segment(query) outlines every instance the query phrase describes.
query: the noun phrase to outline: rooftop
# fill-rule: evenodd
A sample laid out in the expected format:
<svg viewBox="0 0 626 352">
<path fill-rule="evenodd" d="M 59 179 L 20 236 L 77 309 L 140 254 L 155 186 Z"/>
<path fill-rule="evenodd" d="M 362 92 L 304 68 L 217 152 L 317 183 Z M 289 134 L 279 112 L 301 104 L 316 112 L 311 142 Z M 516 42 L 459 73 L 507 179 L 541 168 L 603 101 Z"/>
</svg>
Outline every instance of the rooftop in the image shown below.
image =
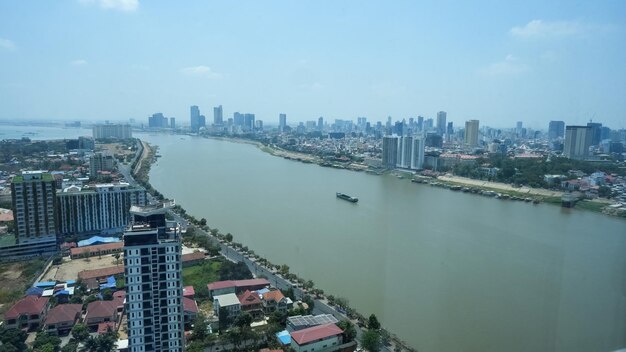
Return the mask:
<svg viewBox="0 0 626 352">
<path fill-rule="evenodd" d="M 228 293 L 230 294 L 219 295 L 214 297 L 214 301 L 219 301 L 219 303 L 220 307 L 224 307 L 234 305 L 240 305 L 240 302 L 237 296 L 233 293 Z"/>
<path fill-rule="evenodd" d="M 242 288 L 250 286 L 269 286 L 270 282 L 266 279 L 248 279 L 246 280 L 231 280 L 221 281 L 215 282 L 208 284 L 208 288 L 210 291 L 220 289 L 232 287 L 238 288 Z"/>
<path fill-rule="evenodd" d="M 47 315 L 44 324 L 49 325 L 56 324 L 64 322 L 71 322 L 75 321 L 82 310 L 82 304 L 60 304 L 50 310 Z"/>
<path fill-rule="evenodd" d="M 23 298 L 17 302 L 9 309 L 5 315 L 5 319 L 16 319 L 22 315 L 31 315 L 40 314 L 48 303 L 49 299 L 46 297 L 40 297 L 31 295 Z"/>
<path fill-rule="evenodd" d="M 113 243 L 108 243 L 91 246 L 79 247 L 70 249 L 70 254 L 73 256 L 80 255 L 84 253 L 94 253 L 111 250 L 121 250 L 125 245 L 121 242 L 117 242 Z"/>
<path fill-rule="evenodd" d="M 96 301 L 89 303 L 86 310 L 85 319 L 86 320 L 98 318 L 106 318 L 110 317 L 114 315 L 117 309 L 118 303 L 115 301 Z"/>
<path fill-rule="evenodd" d="M 294 341 L 300 346 L 314 341 L 324 339 L 341 334 L 343 331 L 338 327 L 334 324 L 330 323 L 300 330 L 291 332 L 291 336 Z"/>
<path fill-rule="evenodd" d="M 193 299 L 185 297 L 183 297 L 183 304 L 184 310 L 185 312 L 198 313 L 198 307 L 196 301 Z"/>
</svg>

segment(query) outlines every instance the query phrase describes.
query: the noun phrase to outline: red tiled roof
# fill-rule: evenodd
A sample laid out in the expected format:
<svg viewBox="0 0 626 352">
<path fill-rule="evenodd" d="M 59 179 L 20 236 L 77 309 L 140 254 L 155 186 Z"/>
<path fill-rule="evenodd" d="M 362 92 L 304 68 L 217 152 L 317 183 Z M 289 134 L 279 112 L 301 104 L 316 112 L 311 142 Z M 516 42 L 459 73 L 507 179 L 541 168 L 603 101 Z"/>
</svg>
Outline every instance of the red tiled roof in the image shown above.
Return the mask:
<svg viewBox="0 0 626 352">
<path fill-rule="evenodd" d="M 121 290 L 117 291 L 112 294 L 113 298 L 121 298 L 122 300 L 124 299 L 126 295 L 126 291 L 124 290 Z"/>
<path fill-rule="evenodd" d="M 183 303 L 184 311 L 187 312 L 198 313 L 198 307 L 196 302 L 195 301 L 195 300 L 185 297 L 183 297 Z"/>
<path fill-rule="evenodd" d="M 123 264 L 118 266 L 109 267 L 98 269 L 88 270 L 84 270 L 78 273 L 78 277 L 85 280 L 92 278 L 99 278 L 111 276 L 119 275 L 124 273 L 124 268 Z"/>
<path fill-rule="evenodd" d="M 45 297 L 32 296 L 28 296 L 23 298 L 17 302 L 9 309 L 5 315 L 5 319 L 16 319 L 22 315 L 30 315 L 41 314 L 41 313 L 49 302 L 49 298 Z"/>
<path fill-rule="evenodd" d="M 112 243 L 108 243 L 90 246 L 80 247 L 70 249 L 70 253 L 72 256 L 79 255 L 86 253 L 96 253 L 102 251 L 122 249 L 124 245 L 123 242 L 116 242 Z"/>
<path fill-rule="evenodd" d="M 95 301 L 88 304 L 86 312 L 85 320 L 97 318 L 109 318 L 114 315 L 118 305 L 117 301 Z"/>
<path fill-rule="evenodd" d="M 183 296 L 186 297 L 193 298 L 195 295 L 195 291 L 193 286 L 185 286 L 183 289 Z"/>
<path fill-rule="evenodd" d="M 273 290 L 263 294 L 263 299 L 267 301 L 268 301 L 272 300 L 276 302 L 280 302 L 284 297 L 284 296 L 280 290 Z"/>
<path fill-rule="evenodd" d="M 202 252 L 193 252 L 195 253 L 183 254 L 182 257 L 182 261 L 185 262 L 189 261 L 200 260 L 205 259 L 206 255 L 206 253 Z"/>
<path fill-rule="evenodd" d="M 291 332 L 291 336 L 294 341 L 300 346 L 317 340 L 323 339 L 343 333 L 341 329 L 334 324 L 330 323 L 300 330 Z"/>
<path fill-rule="evenodd" d="M 242 306 L 252 305 L 256 304 L 260 304 L 262 303 L 260 299 L 258 294 L 256 292 L 252 292 L 248 290 L 245 291 L 245 292 L 238 296 L 238 298 Z"/>
<path fill-rule="evenodd" d="M 77 315 L 82 311 L 82 304 L 60 304 L 50 310 L 47 315 L 44 324 L 47 325 L 56 324 L 64 322 L 73 322 L 77 319 Z"/>
<path fill-rule="evenodd" d="M 221 281 L 215 282 L 208 284 L 209 291 L 213 290 L 226 288 L 231 287 L 242 288 L 252 286 L 269 286 L 270 284 L 267 279 L 249 279 L 245 280 L 233 280 Z"/>
<path fill-rule="evenodd" d="M 106 334 L 109 330 L 114 331 L 116 330 L 116 323 L 114 322 L 104 322 L 98 324 L 97 333 L 100 334 Z"/>
</svg>

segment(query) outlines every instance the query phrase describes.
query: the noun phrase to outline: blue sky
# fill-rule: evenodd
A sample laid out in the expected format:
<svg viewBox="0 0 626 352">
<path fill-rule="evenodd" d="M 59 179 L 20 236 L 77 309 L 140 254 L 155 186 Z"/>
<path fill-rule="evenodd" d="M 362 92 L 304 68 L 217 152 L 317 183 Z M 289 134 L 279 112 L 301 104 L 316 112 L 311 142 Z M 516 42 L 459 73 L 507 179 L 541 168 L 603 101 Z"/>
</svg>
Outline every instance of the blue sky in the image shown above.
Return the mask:
<svg viewBox="0 0 626 352">
<path fill-rule="evenodd" d="M 154 111 L 176 117 L 179 123 L 188 123 L 190 105 L 199 105 L 202 113 L 212 120 L 212 107 L 221 104 L 226 118 L 236 111 L 251 112 L 267 123 L 277 123 L 279 112 L 287 113 L 289 122 L 313 120 L 319 117 L 349 119 L 364 116 L 373 121 L 421 116 L 432 117 L 442 109 L 458 127 L 467 119 L 479 119 L 482 126 L 511 127 L 519 120 L 532 127 L 545 129 L 549 120 L 564 120 L 568 124 L 584 124 L 591 118 L 613 128 L 626 128 L 626 1 L 573 2 L 517 1 L 431 2 L 405 1 L 172 1 L 101 0 L 19 1 L 0 0 L 0 119 L 146 120 Z"/>
</svg>

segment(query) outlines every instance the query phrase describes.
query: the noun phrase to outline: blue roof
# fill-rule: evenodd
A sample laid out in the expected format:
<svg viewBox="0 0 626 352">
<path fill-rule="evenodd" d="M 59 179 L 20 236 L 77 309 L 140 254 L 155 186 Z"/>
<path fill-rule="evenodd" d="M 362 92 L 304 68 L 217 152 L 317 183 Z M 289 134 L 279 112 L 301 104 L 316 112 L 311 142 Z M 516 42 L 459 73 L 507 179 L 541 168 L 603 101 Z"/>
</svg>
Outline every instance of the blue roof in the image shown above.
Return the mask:
<svg viewBox="0 0 626 352">
<path fill-rule="evenodd" d="M 80 241 L 77 243 L 78 247 L 88 246 L 98 244 L 107 243 L 111 243 L 120 242 L 120 239 L 115 237 L 108 237 L 94 236 L 90 238 L 85 240 Z"/>
<path fill-rule="evenodd" d="M 38 282 L 33 285 L 35 287 L 43 288 L 48 287 L 54 287 L 56 284 L 55 280 L 50 282 Z"/>
<path fill-rule="evenodd" d="M 68 280 L 66 281 L 67 285 L 72 285 L 76 284 L 76 280 Z"/>
<path fill-rule="evenodd" d="M 260 295 L 264 294 L 270 291 L 268 288 L 265 288 L 255 291 Z"/>
<path fill-rule="evenodd" d="M 35 295 L 40 296 L 42 295 L 44 290 L 42 288 L 38 287 L 30 287 L 26 292 L 26 296 Z"/>
<path fill-rule="evenodd" d="M 54 293 L 54 296 L 63 295 L 69 295 L 69 291 L 65 290 L 61 290 Z"/>
<path fill-rule="evenodd" d="M 116 286 L 116 281 L 114 277 L 115 276 L 110 276 L 107 278 L 107 282 L 106 284 L 102 284 L 100 285 L 100 289 L 113 288 L 117 287 Z"/>
<path fill-rule="evenodd" d="M 281 344 L 286 345 L 292 344 L 291 343 L 291 336 L 287 330 L 284 330 L 277 333 L 276 334 L 277 337 L 281 343 Z"/>
</svg>

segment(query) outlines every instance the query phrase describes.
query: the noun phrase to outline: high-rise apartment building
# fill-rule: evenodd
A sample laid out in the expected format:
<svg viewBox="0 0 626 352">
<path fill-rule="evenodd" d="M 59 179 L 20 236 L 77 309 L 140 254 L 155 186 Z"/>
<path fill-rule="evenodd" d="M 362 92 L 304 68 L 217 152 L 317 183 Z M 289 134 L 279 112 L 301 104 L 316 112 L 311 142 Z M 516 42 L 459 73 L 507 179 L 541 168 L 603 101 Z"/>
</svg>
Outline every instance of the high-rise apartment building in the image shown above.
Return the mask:
<svg viewBox="0 0 626 352">
<path fill-rule="evenodd" d="M 184 348 L 184 323 L 182 293 L 182 268 L 181 241 L 178 224 L 166 220 L 165 214 L 172 203 L 164 203 L 150 206 L 132 206 L 130 210 L 134 220 L 124 233 L 124 251 L 125 279 L 127 287 L 126 301 L 127 329 L 130 352 L 166 351 L 182 352 Z"/>
<path fill-rule="evenodd" d="M 424 161 L 425 157 L 424 153 L 425 151 L 425 140 L 420 137 L 413 137 L 413 144 L 411 162 L 410 168 L 415 170 L 419 170 L 423 168 Z"/>
<path fill-rule="evenodd" d="M 76 235 L 78 236 L 118 234 L 124 231 L 125 227 L 130 223 L 130 207 L 134 205 L 146 206 L 146 191 L 141 187 L 135 187 L 125 183 L 116 184 L 100 184 L 85 186 L 70 186 L 56 193 L 56 199 L 58 215 L 57 219 L 59 235 L 64 236 Z"/>
<path fill-rule="evenodd" d="M 174 117 L 170 117 L 169 120 L 169 122 L 170 126 L 168 126 L 172 129 L 175 129 L 176 127 L 176 121 Z"/>
<path fill-rule="evenodd" d="M 516 124 L 516 134 L 518 137 L 522 137 L 523 135 L 523 123 L 522 121 L 518 121 Z"/>
<path fill-rule="evenodd" d="M 439 111 L 437 114 L 436 130 L 439 135 L 443 136 L 446 132 L 446 121 L 447 113 L 443 111 Z"/>
<path fill-rule="evenodd" d="M 255 114 L 247 113 L 245 114 L 244 115 L 244 120 L 243 129 L 247 131 L 250 131 L 254 130 L 255 122 Z"/>
<path fill-rule="evenodd" d="M 214 116 L 214 125 L 219 126 L 223 125 L 223 110 L 222 105 L 213 108 Z"/>
<path fill-rule="evenodd" d="M 14 177 L 11 184 L 12 200 L 16 233 L 16 242 L 20 244 L 51 242 L 57 243 L 57 235 L 55 199 L 56 190 L 53 176 L 45 171 L 24 171 L 22 174 Z"/>
<path fill-rule="evenodd" d="M 446 140 L 447 142 L 451 142 L 454 134 L 453 122 L 451 121 L 447 123 L 446 134 Z"/>
<path fill-rule="evenodd" d="M 317 129 L 320 131 L 322 131 L 324 126 L 324 121 L 323 117 L 319 117 L 318 120 L 317 125 Z"/>
<path fill-rule="evenodd" d="M 279 115 L 279 131 L 282 132 L 284 131 L 286 126 L 287 126 L 286 121 L 287 117 L 286 114 L 282 113 L 280 114 Z"/>
<path fill-rule="evenodd" d="M 567 126 L 565 135 L 563 156 L 571 159 L 584 160 L 589 157 L 589 149 L 592 144 L 593 134 L 593 128 L 590 126 Z"/>
<path fill-rule="evenodd" d="M 169 121 L 167 117 L 166 117 L 161 113 L 154 113 L 153 115 L 148 118 L 148 127 L 151 128 L 168 128 L 169 126 Z"/>
<path fill-rule="evenodd" d="M 390 169 L 394 169 L 398 162 L 398 149 L 399 141 L 398 137 L 394 136 L 383 136 L 382 155 L 382 163 L 384 168 Z"/>
<path fill-rule="evenodd" d="M 470 147 L 474 147 L 478 146 L 479 134 L 479 120 L 470 120 L 465 122 L 465 128 L 464 143 Z"/>
<path fill-rule="evenodd" d="M 412 160 L 413 146 L 413 136 L 404 136 L 400 138 L 400 145 L 398 151 L 398 166 L 402 168 L 407 168 L 407 169 L 411 167 Z"/>
<path fill-rule="evenodd" d="M 549 122 L 548 135 L 549 139 L 552 140 L 559 138 L 563 138 L 564 137 L 565 129 L 565 125 L 564 121 L 551 121 Z"/>
<path fill-rule="evenodd" d="M 128 124 L 100 124 L 92 126 L 93 139 L 107 139 L 111 138 L 116 139 L 128 139 L 132 138 L 132 127 Z"/>
<path fill-rule="evenodd" d="M 103 171 L 112 171 L 115 165 L 115 160 L 113 156 L 109 154 L 103 153 L 96 153 L 89 157 L 90 173 L 90 177 L 95 178 L 98 176 L 98 172 Z"/>
</svg>

